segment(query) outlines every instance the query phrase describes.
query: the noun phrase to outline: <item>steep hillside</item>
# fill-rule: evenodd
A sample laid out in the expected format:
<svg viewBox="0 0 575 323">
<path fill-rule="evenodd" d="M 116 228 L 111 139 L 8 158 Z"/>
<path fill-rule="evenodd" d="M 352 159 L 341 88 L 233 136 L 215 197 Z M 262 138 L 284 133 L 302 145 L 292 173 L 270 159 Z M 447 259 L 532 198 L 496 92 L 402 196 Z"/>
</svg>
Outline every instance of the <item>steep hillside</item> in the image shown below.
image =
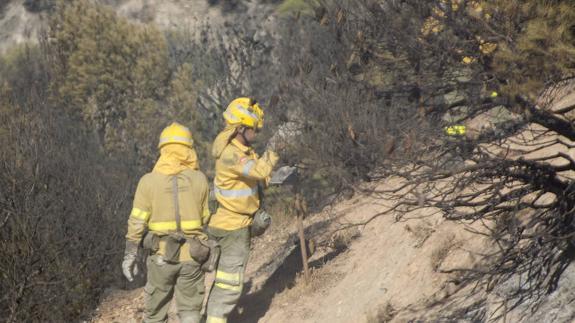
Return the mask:
<svg viewBox="0 0 575 323">
<path fill-rule="evenodd" d="M 377 217 L 366 225 L 344 229 L 351 223 L 362 222 L 387 209 L 387 202 L 366 196 L 359 196 L 336 205 L 306 219 L 306 236 L 316 242 L 317 250 L 309 261 L 312 271 L 311 280 L 306 284 L 301 273 L 301 260 L 296 243 L 296 223 L 281 217 L 266 235 L 255 240 L 247 272 L 247 291 L 230 322 L 406 322 L 414 319 L 428 321 L 462 319 L 468 321 L 487 321 L 499 314 L 502 308 L 501 296 L 505 295 L 505 287 L 515 282 L 506 282 L 489 294 L 458 283 L 459 274 L 452 269 L 470 268 L 481 263 L 483 256 L 491 247 L 488 240 L 472 231 L 484 231 L 484 223 L 464 224 L 445 220 L 434 210 L 410 214 L 398 223 L 393 213 Z M 565 272 L 558 289 L 548 296 L 536 311 L 527 317 L 529 301 L 509 313 L 506 319 L 527 321 L 568 322 L 575 318 L 574 296 L 575 270 L 571 265 Z M 142 289 L 129 291 L 109 290 L 92 322 L 136 322 L 141 317 L 143 309 Z M 380 188 L 398 184 L 396 179 L 379 184 Z M 177 321 L 172 308 L 171 323 Z"/>
<path fill-rule="evenodd" d="M 467 137 L 459 136 L 445 139 L 454 145 L 445 145 L 445 152 L 450 153 L 449 149 L 464 149 L 455 145 L 476 138 L 488 130 L 494 132 L 494 138 L 479 142 L 475 148 L 484 150 L 485 156 L 492 155 L 498 157 L 488 159 L 496 172 L 505 161 L 516 160 L 532 162 L 537 170 L 526 174 L 527 179 L 521 184 L 510 181 L 493 193 L 492 199 L 486 202 L 482 193 L 477 193 L 477 200 L 488 205 L 485 210 L 493 209 L 493 205 L 505 204 L 510 197 L 516 200 L 516 208 L 508 207 L 508 212 L 497 217 L 467 217 L 469 221 L 448 221 L 438 209 L 431 207 L 423 209 L 426 205 L 442 208 L 444 213 L 456 215 L 451 203 L 441 203 L 462 192 L 473 191 L 485 183 L 485 178 L 478 175 L 476 182 L 469 185 L 455 184 L 446 176 L 437 181 L 440 188 L 449 188 L 432 204 L 426 204 L 426 194 L 433 194 L 433 188 L 422 193 L 416 189 L 412 191 L 415 197 L 412 204 L 422 208 L 411 212 L 398 208 L 391 212 L 395 200 L 388 200 L 373 191 L 395 188 L 402 180 L 393 177 L 361 185 L 358 189 L 356 195 L 309 214 L 305 221 L 306 235 L 314 252 L 309 262 L 312 269 L 311 279 L 307 281 L 301 276 L 302 266 L 294 218 L 276 212 L 273 227 L 263 236 L 253 240 L 251 257 L 246 274 L 245 292 L 236 311 L 231 317 L 230 322 L 363 322 L 452 321 L 457 320 L 479 322 L 491 321 L 568 322 L 575 320 L 575 268 L 571 263 L 573 256 L 573 231 L 566 232 L 562 230 L 551 232 L 537 230 L 553 221 L 555 227 L 572 227 L 574 222 L 570 216 L 563 221 L 555 220 L 562 215 L 573 215 L 575 201 L 572 182 L 575 177 L 575 135 L 572 130 L 573 112 L 575 108 L 573 87 L 560 87 L 567 92 L 564 99 L 558 102 L 556 108 L 564 110 L 560 118 L 552 119 L 546 124 L 536 124 L 532 116 L 545 111 L 534 106 L 519 112 L 514 112 L 515 105 L 498 99 L 501 95 L 486 88 L 480 90 L 470 86 L 469 89 L 491 96 L 484 101 L 494 105 L 494 109 L 475 112 L 465 106 L 458 110 L 470 112 L 465 125 L 469 130 Z M 375 163 L 358 173 L 354 171 L 373 160 L 386 160 L 384 152 L 372 153 L 366 147 L 375 151 L 387 145 L 387 137 L 391 137 L 389 153 L 394 149 L 410 151 L 422 134 L 434 138 L 441 136 L 444 124 L 433 124 L 437 119 L 398 119 L 406 124 L 394 121 L 395 114 L 377 116 L 380 111 L 395 111 L 391 109 L 383 109 L 384 98 L 370 103 L 365 100 L 363 85 L 359 88 L 347 81 L 347 73 L 340 77 L 346 82 L 333 81 L 338 86 L 330 88 L 331 79 L 322 74 L 308 78 L 288 73 L 279 78 L 272 78 L 269 84 L 278 84 L 281 89 L 279 96 L 290 99 L 280 104 L 272 104 L 277 98 L 270 91 L 270 110 L 286 107 L 296 109 L 302 100 L 306 109 L 304 115 L 317 122 L 311 122 L 307 128 L 317 131 L 308 133 L 312 148 L 298 153 L 298 159 L 309 158 L 313 152 L 318 155 L 310 167 L 329 168 L 339 164 L 341 168 L 333 167 L 336 171 L 350 172 L 350 180 L 345 184 L 363 179 L 373 180 L 368 176 L 362 177 L 357 174 L 371 175 L 373 170 L 383 168 L 385 164 Z M 69 299 L 75 300 L 82 305 L 84 301 L 69 292 L 79 288 L 93 292 L 109 286 L 108 290 L 102 295 L 97 309 L 86 318 L 92 322 L 140 322 L 143 314 L 143 277 L 131 284 L 121 280 L 119 270 L 123 244 L 123 236 L 118 228 L 124 228 L 129 205 L 123 208 L 102 207 L 102 211 L 96 207 L 87 208 L 91 212 L 104 214 L 116 223 L 120 220 L 125 221 L 120 225 L 104 226 L 100 235 L 88 235 L 89 239 L 83 237 L 77 241 L 106 241 L 114 246 L 101 253 L 108 261 L 105 266 L 95 260 L 96 266 L 84 266 L 94 272 L 93 278 L 76 271 L 67 277 L 86 277 L 86 281 L 59 291 L 63 296 L 60 304 L 68 304 Z M 239 12 L 231 13 L 219 5 L 211 6 L 207 0 L 174 0 L 170 1 L 150 0 L 103 0 L 97 1 L 114 7 L 118 13 L 140 24 L 156 24 L 164 30 L 193 30 L 195 26 L 206 22 L 213 26 L 225 26 L 234 21 L 250 23 L 264 17 L 273 23 L 272 5 L 261 3 L 257 0 L 247 0 Z M 485 273 L 488 262 L 486 255 L 498 247 L 494 240 L 500 232 L 509 233 L 506 243 L 520 250 L 512 260 L 530 270 L 528 263 L 546 262 L 545 254 L 551 254 L 556 251 L 564 251 L 557 260 L 557 271 L 546 271 L 547 267 L 543 265 L 534 280 L 529 272 L 521 276 L 512 271 L 505 279 L 493 280 L 486 286 L 463 280 L 463 272 Z M 25 8 L 23 0 L 15 0 L 0 8 L 0 53 L 17 43 L 35 40 L 41 29 L 44 19 L 41 14 L 32 13 Z M 304 49 L 310 44 L 317 44 L 326 31 L 328 19 L 318 19 L 318 28 L 324 28 L 318 37 L 302 38 L 287 49 L 284 58 L 292 56 L 295 62 L 304 58 L 317 59 L 316 66 L 312 64 L 294 65 L 301 75 L 324 70 L 337 74 L 336 65 L 330 66 L 332 57 L 336 61 L 348 61 L 346 57 L 333 57 L 337 53 L 348 54 L 343 46 L 325 45 L 330 56 L 318 55 L 315 47 Z M 541 194 L 537 198 L 529 200 L 542 184 L 556 177 L 545 176 L 549 167 L 557 166 L 557 177 L 568 179 L 567 184 L 552 197 L 568 206 L 548 210 L 547 216 L 533 221 L 540 206 L 553 200 L 548 194 Z M 17 305 L 22 302 L 22 291 L 37 286 L 52 284 L 50 280 L 29 281 L 31 276 L 46 272 L 41 263 L 36 269 L 28 264 L 32 261 L 23 264 L 22 268 L 33 268 L 22 275 L 11 263 L 5 267 L 16 273 L 16 284 L 3 289 L 17 291 L 18 296 L 12 297 L 7 293 L 3 299 Z M 68 204 L 62 203 L 62 207 L 50 209 L 50 213 L 39 207 L 37 213 L 31 213 L 34 219 L 52 219 L 46 216 L 58 215 L 67 224 L 68 214 L 92 214 L 82 210 L 71 212 Z M 44 155 L 29 154 L 38 156 L 38 162 L 33 161 L 24 176 L 14 171 L 13 179 L 7 176 L 5 187 L 14 186 L 16 180 L 32 178 L 40 164 L 51 157 L 48 152 Z M 112 187 L 103 181 L 97 187 L 102 192 L 123 192 L 116 195 L 118 204 L 130 204 L 133 190 L 119 185 Z M 431 159 L 436 160 L 440 171 L 452 167 L 444 165 L 441 158 L 428 157 L 426 147 L 419 147 L 413 154 L 406 155 L 402 165 L 412 163 L 409 158 L 424 156 L 419 162 Z M 410 129 L 411 133 L 405 142 L 395 145 L 395 136 L 401 137 L 402 133 L 387 133 L 375 131 L 384 127 L 387 122 L 391 125 L 402 124 L 399 130 Z M 68 167 L 55 176 L 48 172 L 45 181 L 31 182 L 30 187 L 50 191 L 55 187 L 50 180 L 63 174 L 71 174 Z M 82 198 L 91 202 L 99 193 L 85 190 L 79 185 L 59 192 L 58 199 L 62 196 L 73 196 L 74 192 L 83 192 Z M 38 301 L 29 306 L 32 310 L 42 303 L 49 313 L 55 305 L 51 302 L 47 304 L 46 300 L 51 298 L 50 292 L 38 293 Z M 455 153 L 449 165 L 473 165 L 471 160 L 464 161 L 473 151 Z M 151 111 L 151 117 L 144 124 L 155 122 L 154 115 L 172 98 L 166 95 L 157 99 L 152 106 L 159 109 Z M 533 190 L 508 196 L 509 190 L 529 183 L 529 179 L 534 179 Z M 167 83 L 168 79 L 156 83 L 171 89 L 171 85 L 194 85 L 189 77 L 177 78 L 178 83 Z M 18 146 L 12 150 L 5 150 L 5 160 L 11 161 L 19 167 L 21 163 L 19 155 L 14 153 Z M 420 83 L 433 84 L 443 80 L 431 78 L 420 80 L 418 71 L 414 89 L 418 96 Z M 363 121 L 356 124 L 348 123 L 350 109 L 354 113 L 363 110 L 367 112 L 356 119 Z M 90 280 L 101 276 L 114 277 L 109 282 L 91 287 Z M 82 222 L 65 228 L 70 232 L 75 232 L 77 228 L 84 228 L 88 233 L 95 230 Z M 71 260 L 85 258 L 82 251 L 91 249 L 78 244 L 73 251 L 78 251 Z M 27 213 L 8 210 L 10 214 L 0 228 L 11 218 L 17 225 L 20 219 L 12 214 L 25 216 Z M 134 94 L 134 106 L 140 107 L 139 103 L 156 99 L 147 96 L 139 97 Z M 25 98 L 28 86 L 12 86 L 19 91 L 15 98 Z M 536 281 L 551 282 L 542 286 L 549 287 L 548 291 L 529 287 Z M 81 98 L 87 108 L 102 108 L 88 98 Z M 35 198 L 28 198 L 23 205 L 43 206 Z M 23 107 L 7 102 L 7 111 L 21 111 Z M 59 183 L 58 187 L 68 187 L 69 182 L 83 183 L 71 177 L 63 177 L 70 181 Z M 492 183 L 500 184 L 501 178 L 498 173 L 488 175 Z M 111 227 L 116 228 L 116 243 L 106 235 Z M 415 110 L 399 109 L 397 115 L 415 115 Z M 16 123 L 11 123 L 13 129 L 19 130 L 18 125 L 27 123 L 28 119 L 23 117 Z M 61 259 L 67 259 L 55 253 L 48 263 L 60 263 Z M 507 121 L 517 121 L 512 128 L 504 129 L 499 126 Z M 341 23 L 345 17 L 339 9 L 333 22 Z M 103 52 L 102 47 L 88 47 L 91 51 L 82 57 L 90 57 L 94 51 Z M 182 99 L 169 104 L 179 110 L 186 101 Z M 507 266 L 508 262 L 501 261 L 499 265 L 510 272 L 519 267 Z M 56 198 L 46 193 L 46 205 L 51 206 Z M 57 240 L 42 240 L 38 245 L 52 246 L 52 241 L 60 241 L 59 236 Z M 103 171 L 82 178 L 98 178 L 107 171 Z M 400 65 L 386 63 L 390 68 L 384 71 L 392 72 Z M 102 199 L 97 205 L 107 206 L 115 203 Z M 363 33 L 351 33 L 353 39 L 361 40 Z M 510 166 L 504 170 L 514 175 L 517 167 Z M 40 232 L 45 233 L 56 232 L 53 225 Z M 322 146 L 338 147 L 336 151 L 321 150 Z M 192 74 L 189 69 L 182 69 L 176 75 Z M 215 55 L 230 61 L 226 54 L 230 51 L 224 48 L 223 55 Z M 429 60 L 434 59 L 439 51 L 427 53 Z M 319 175 L 320 179 L 336 178 L 327 173 Z M 18 241 L 14 238 L 1 240 L 10 242 L 19 247 Z M 61 145 L 61 140 L 54 139 L 53 145 L 67 147 L 71 145 Z M 172 322 L 177 322 L 173 308 L 169 317 Z M 532 204 L 530 209 L 520 208 L 525 201 Z M 372 131 L 360 132 L 368 122 Z M 20 135 L 24 143 L 31 142 L 37 146 L 34 141 Z M 86 164 L 85 169 L 96 169 L 91 162 Z M 192 102 L 197 101 L 195 95 L 185 96 Z M 129 156 L 135 161 L 140 159 L 140 155 L 134 154 Z M 81 69 L 74 69 L 69 75 L 78 75 Z M 348 101 L 346 94 L 360 96 Z M 43 248 L 34 249 L 37 256 L 42 254 Z M 373 20 L 373 26 L 388 26 Z M 305 51 L 305 55 L 292 55 L 299 50 Z M 571 133 L 571 137 L 565 138 L 558 133 Z M 41 98 L 42 103 L 51 101 L 51 97 Z M 119 167 L 115 174 L 128 173 Z M 70 268 L 82 267 L 71 261 Z M 39 232 L 31 224 L 29 232 Z M 8 93 L 13 89 L 6 86 L 3 93 Z M 182 87 L 181 93 L 190 92 L 187 87 Z M 148 79 L 150 74 L 141 73 L 143 79 Z M 334 37 L 340 39 L 339 26 Z M 233 61 L 229 73 L 235 74 Z M 93 224 L 99 220 L 95 216 L 90 218 Z M 372 44 L 380 44 L 381 39 L 374 39 Z M 457 49 L 446 39 L 443 43 Z M 324 137 L 315 137 L 321 132 L 328 134 Z M 519 248 L 528 243 L 532 249 Z M 383 70 L 374 69 L 375 73 L 385 74 Z M 552 244 L 557 240 L 563 240 L 564 244 Z M 536 249 L 542 245 L 551 246 L 546 249 Z M 402 32 L 398 32 L 388 38 L 393 39 Z M 500 64 L 499 66 L 522 66 L 522 65 Z M 210 285 L 211 277 L 207 277 L 206 286 Z M 26 236 L 26 231 L 13 237 Z M 74 315 L 80 316 L 84 311 L 79 310 Z M 439 102 L 435 108 L 441 108 L 444 104 Z M 551 126 L 567 124 L 558 129 Z M 506 228 L 502 231 L 497 230 L 498 225 Z M 111 65 L 110 70 L 116 70 L 117 65 Z M 69 84 L 74 84 L 74 78 L 69 78 Z M 513 82 L 522 83 L 520 77 Z M 466 178 L 469 174 L 462 174 L 460 178 Z M 510 248 L 499 245 L 500 250 Z M 329 158 L 322 159 L 322 154 L 326 154 Z M 404 105 L 396 102 L 398 109 Z M 409 175 L 419 175 L 417 170 Z M 89 301 L 94 301 L 97 296 L 92 296 Z M 93 162 L 101 167 L 106 164 Z M 418 63 L 415 70 L 424 65 Z M 482 98 L 478 93 L 474 100 Z M 147 130 L 147 126 L 135 128 Z M 339 132 L 327 132 L 337 128 Z M 7 199 L 10 203 L 19 199 Z M 247 58 L 255 57 L 248 52 Z M 20 312 L 28 313 L 27 307 Z M 133 47 L 142 49 L 142 44 Z M 487 164 L 478 164 L 480 169 Z M 39 104 L 38 111 L 45 106 Z M 69 29 L 75 31 L 75 24 Z M 458 78 L 458 84 L 465 81 Z M 520 233 L 516 240 L 514 233 Z M 352 24 L 341 27 L 351 28 Z M 139 93 L 153 91 L 133 91 Z M 123 92 L 119 92 L 118 97 L 123 96 Z M 5 307 L 14 312 L 13 307 Z M 555 264 L 554 259 L 547 263 Z M 538 62 L 534 62 L 531 66 L 536 66 Z M 33 64 L 21 64 L 27 67 Z M 7 227 L 11 233 L 13 227 Z M 450 62 L 457 62 L 457 57 Z M 333 120 L 348 122 L 338 123 Z M 22 190 L 24 195 L 29 190 Z M 527 221 L 532 224 L 524 226 Z M 154 66 L 165 66 L 151 63 Z M 440 66 L 451 66 L 446 63 Z M 162 72 L 168 69 L 159 68 Z M 262 77 L 263 82 L 269 80 Z M 101 34 L 96 32 L 96 38 Z M 255 86 L 248 91 L 254 91 Z M 463 204 L 462 208 L 470 206 Z"/>
<path fill-rule="evenodd" d="M 456 320 L 487 322 L 498 316 L 504 308 L 512 309 L 512 301 L 507 304 L 503 297 L 508 295 L 510 286 L 515 285 L 517 281 L 502 282 L 491 294 L 459 283 L 459 274 L 452 269 L 472 268 L 480 264 L 483 257 L 492 247 L 488 240 L 472 231 L 485 231 L 484 223 L 466 224 L 447 221 L 431 210 L 416 214 L 411 214 L 404 220 L 396 222 L 393 215 L 386 215 L 374 220 L 362 229 L 346 250 L 336 257 L 315 257 L 313 278 L 308 286 L 298 277 L 296 286 L 282 290 L 251 292 L 244 300 L 237 322 L 389 322 Z M 498 321 L 559 322 L 571 322 L 575 317 L 574 301 L 575 267 L 569 266 L 560 281 L 558 290 L 542 297 L 546 300 L 532 313 L 530 306 L 538 297 L 534 295 Z M 381 201 L 365 197 L 339 204 L 328 217 L 334 222 L 360 221 L 386 209 Z M 283 277 L 270 276 L 273 281 L 266 283 L 273 289 Z M 262 301 L 270 304 L 266 311 L 257 310 Z M 319 234 L 320 241 L 325 241 L 329 236 Z M 273 299 L 266 300 L 257 294 L 267 295 Z"/>
<path fill-rule="evenodd" d="M 250 307 L 263 301 L 256 296 L 258 291 L 245 298 L 245 313 L 239 316 L 241 322 L 285 322 L 289 321 L 306 322 L 364 322 L 390 319 L 399 313 L 413 311 L 411 317 L 417 317 L 418 308 L 434 298 L 440 299 L 453 293 L 457 287 L 446 282 L 453 276 L 440 271 L 471 265 L 477 260 L 476 253 L 483 248 L 484 242 L 463 229 L 460 225 L 445 221 L 432 210 L 407 216 L 408 220 L 396 222 L 394 214 L 384 215 L 373 220 L 368 225 L 344 230 L 332 235 L 337 230 L 349 223 L 362 222 L 387 209 L 386 202 L 368 197 L 361 197 L 339 204 L 331 210 L 322 212 L 306 225 L 313 229 L 309 234 L 318 240 L 318 245 L 326 245 L 325 250 L 312 258 L 313 276 L 308 286 L 300 277 L 295 287 L 285 289 L 276 295 L 264 289 L 260 293 L 273 297 L 267 312 L 251 314 Z M 326 220 L 331 224 L 329 228 L 320 229 L 321 223 Z"/>
<path fill-rule="evenodd" d="M 294 220 L 278 214 L 271 230 L 262 237 L 255 239 L 246 274 L 246 292 L 230 322 L 393 322 L 453 320 L 477 321 L 572 322 L 575 318 L 575 267 L 567 262 L 555 290 L 515 297 L 517 287 L 526 284 L 525 277 L 515 276 L 505 281 L 499 281 L 488 291 L 473 284 L 464 284 L 461 279 L 461 269 L 480 270 L 485 263 L 485 256 L 496 247 L 493 241 L 485 235 L 495 224 L 487 221 L 459 222 L 446 220 L 436 209 L 429 208 L 405 214 L 400 209 L 384 214 L 394 202 L 379 198 L 375 194 L 362 193 L 309 216 L 305 221 L 306 237 L 314 241 L 315 251 L 309 262 L 312 269 L 311 280 L 306 283 L 301 274 L 302 266 Z M 135 322 L 141 317 L 143 306 L 142 289 L 128 291 L 109 290 L 94 317 L 92 322 Z M 511 140 L 502 146 L 509 150 L 508 158 L 538 159 L 553 155 L 559 151 L 573 156 L 575 149 L 557 146 L 545 147 L 527 155 L 517 155 L 523 146 Z M 363 188 L 367 192 L 397 187 L 402 182 L 395 177 Z M 573 104 L 572 91 L 569 87 L 554 108 Z M 531 146 L 555 138 L 552 133 L 542 138 L 533 138 L 527 141 Z M 536 125 L 531 125 L 517 135 L 526 138 L 538 130 Z M 486 122 L 472 123 L 470 128 L 478 128 Z M 526 213 L 517 216 L 529 217 Z M 571 172 L 563 175 L 572 177 Z"/>
</svg>

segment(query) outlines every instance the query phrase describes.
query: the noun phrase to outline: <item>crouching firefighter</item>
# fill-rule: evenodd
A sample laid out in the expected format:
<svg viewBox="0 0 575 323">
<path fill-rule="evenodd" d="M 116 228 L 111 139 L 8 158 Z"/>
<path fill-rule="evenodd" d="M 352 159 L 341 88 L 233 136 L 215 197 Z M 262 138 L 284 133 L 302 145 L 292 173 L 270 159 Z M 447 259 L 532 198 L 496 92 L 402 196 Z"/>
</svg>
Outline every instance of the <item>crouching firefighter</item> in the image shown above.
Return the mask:
<svg viewBox="0 0 575 323">
<path fill-rule="evenodd" d="M 202 227 L 209 217 L 208 202 L 209 187 L 205 175 L 198 170 L 198 164 L 191 133 L 187 128 L 177 123 L 173 123 L 162 131 L 160 138 L 159 147 L 161 155 L 152 172 L 145 175 L 140 179 L 134 198 L 133 207 L 129 218 L 124 260 L 122 266 L 124 276 L 131 282 L 137 270 L 136 254 L 140 246 L 149 254 L 147 261 L 147 282 L 145 286 L 145 313 L 144 322 L 166 322 L 169 303 L 174 295 L 180 321 L 186 323 L 200 323 L 200 312 L 204 296 L 204 274 L 201 267 L 214 266 L 212 257 L 217 256 L 217 252 L 210 252 L 210 244 L 202 231 Z"/>
<path fill-rule="evenodd" d="M 263 111 L 257 103 L 248 98 L 237 98 L 230 103 L 223 115 L 227 126 L 216 138 L 213 145 L 212 153 L 216 160 L 215 168 L 214 191 L 219 206 L 210 219 L 208 230 L 210 237 L 218 242 L 221 248 L 221 252 L 215 278 L 215 282 L 209 296 L 207 306 L 207 323 L 225 323 L 228 316 L 236 306 L 242 292 L 244 271 L 249 254 L 251 236 L 261 234 L 270 224 L 270 216 L 260 209 L 261 197 L 260 189 L 268 181 L 273 168 L 279 159 L 271 146 L 260 158 L 251 147 L 258 131 L 263 127 Z"/>
</svg>

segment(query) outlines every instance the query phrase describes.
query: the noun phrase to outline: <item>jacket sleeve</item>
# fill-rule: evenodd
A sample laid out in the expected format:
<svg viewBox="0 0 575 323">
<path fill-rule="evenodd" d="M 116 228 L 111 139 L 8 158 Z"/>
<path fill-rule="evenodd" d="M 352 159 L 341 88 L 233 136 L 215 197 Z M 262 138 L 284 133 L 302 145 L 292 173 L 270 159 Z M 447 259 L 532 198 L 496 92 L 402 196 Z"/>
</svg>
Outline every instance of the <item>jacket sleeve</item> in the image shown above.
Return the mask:
<svg viewBox="0 0 575 323">
<path fill-rule="evenodd" d="M 251 157 L 245 156 L 237 159 L 237 162 L 230 170 L 237 175 L 241 177 L 258 180 L 265 180 L 271 175 L 272 171 L 278 160 L 278 156 L 275 152 L 268 150 L 259 158 L 255 155 Z"/>
<path fill-rule="evenodd" d="M 148 191 L 148 188 L 146 184 L 145 177 L 143 177 L 138 184 L 134 198 L 133 207 L 128 220 L 128 231 L 126 235 L 127 240 L 139 243 L 148 226 L 148 222 L 151 215 L 151 197 Z"/>
</svg>

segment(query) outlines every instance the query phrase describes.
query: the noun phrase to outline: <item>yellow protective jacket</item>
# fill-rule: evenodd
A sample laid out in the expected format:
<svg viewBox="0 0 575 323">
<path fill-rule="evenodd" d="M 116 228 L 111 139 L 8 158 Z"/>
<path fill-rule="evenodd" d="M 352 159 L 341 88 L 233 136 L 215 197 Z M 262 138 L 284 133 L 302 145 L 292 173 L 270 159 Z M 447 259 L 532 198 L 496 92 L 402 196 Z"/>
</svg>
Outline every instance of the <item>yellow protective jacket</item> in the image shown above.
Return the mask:
<svg viewBox="0 0 575 323">
<path fill-rule="evenodd" d="M 202 231 L 203 224 L 208 222 L 209 214 L 208 204 L 209 186 L 206 176 L 201 172 L 194 169 L 196 165 L 185 168 L 181 168 L 181 163 L 174 162 L 172 167 L 166 167 L 165 156 L 160 158 L 153 171 L 143 176 L 140 180 L 135 193 L 132 211 L 128 220 L 128 231 L 126 236 L 127 240 L 139 243 L 147 230 L 161 237 L 177 230 L 174 191 L 174 180 L 177 180 L 178 201 L 181 229 L 185 236 L 189 237 L 196 236 L 201 239 L 207 238 Z M 187 261 L 191 259 L 188 246 L 184 244 L 180 252 L 180 261 Z M 161 240 L 157 254 L 164 255 L 165 243 Z M 169 145 L 162 148 L 162 156 L 165 152 L 164 148 L 181 145 Z M 183 148 L 175 147 L 175 151 Z M 173 152 L 171 147 L 167 152 Z"/>
<path fill-rule="evenodd" d="M 273 168 L 278 160 L 277 154 L 269 150 L 265 152 L 261 158 L 251 148 L 244 145 L 235 139 L 228 143 L 228 138 L 219 136 L 214 143 L 213 154 L 216 159 L 216 175 L 214 181 L 214 192 L 219 205 L 217 211 L 210 219 L 209 226 L 225 230 L 236 230 L 250 225 L 254 214 L 260 208 L 260 198 L 257 185 L 266 185 Z"/>
</svg>

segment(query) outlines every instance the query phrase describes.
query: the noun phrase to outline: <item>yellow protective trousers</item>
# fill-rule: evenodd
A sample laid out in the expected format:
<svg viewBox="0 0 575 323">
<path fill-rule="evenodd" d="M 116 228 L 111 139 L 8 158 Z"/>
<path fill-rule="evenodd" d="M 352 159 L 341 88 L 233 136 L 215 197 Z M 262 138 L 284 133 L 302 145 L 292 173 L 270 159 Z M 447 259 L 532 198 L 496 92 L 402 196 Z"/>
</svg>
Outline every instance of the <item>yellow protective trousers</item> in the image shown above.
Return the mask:
<svg viewBox="0 0 575 323">
<path fill-rule="evenodd" d="M 245 267 L 249 256 L 250 246 L 250 235 L 248 227 L 230 231 L 209 227 L 208 232 L 211 238 L 217 240 L 221 247 L 221 253 L 219 262 L 216 273 L 215 281 L 209 296 L 207 306 L 207 319 L 206 323 L 226 323 L 229 315 L 234 309 L 237 304 L 243 289 L 243 282 Z"/>
</svg>

